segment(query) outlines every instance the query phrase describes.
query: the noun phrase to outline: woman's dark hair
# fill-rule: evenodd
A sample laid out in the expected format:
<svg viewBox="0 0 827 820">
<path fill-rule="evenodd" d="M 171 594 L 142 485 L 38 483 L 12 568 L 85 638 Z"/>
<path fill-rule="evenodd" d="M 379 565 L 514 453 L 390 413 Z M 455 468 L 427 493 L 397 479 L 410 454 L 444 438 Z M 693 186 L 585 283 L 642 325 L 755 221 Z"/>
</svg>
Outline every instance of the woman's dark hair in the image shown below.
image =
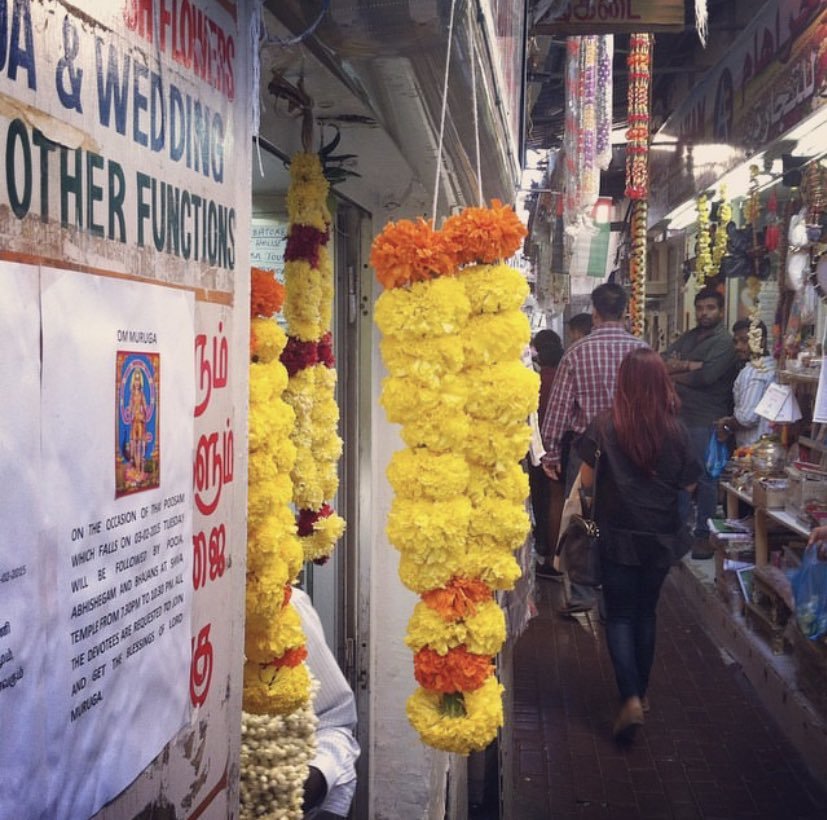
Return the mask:
<svg viewBox="0 0 827 820">
<path fill-rule="evenodd" d="M 532 342 L 533 347 L 537 352 L 537 357 L 538 363 L 542 366 L 557 366 L 563 354 L 563 348 L 561 340 L 557 333 L 549 329 L 539 330 Z"/>
<path fill-rule="evenodd" d="M 616 390 L 612 410 L 612 417 L 619 446 L 631 461 L 648 475 L 654 475 L 657 461 L 665 441 L 679 437 L 678 412 L 680 408 L 680 402 L 670 377 L 660 356 L 649 348 L 637 348 L 626 355 L 619 368 Z"/>
</svg>

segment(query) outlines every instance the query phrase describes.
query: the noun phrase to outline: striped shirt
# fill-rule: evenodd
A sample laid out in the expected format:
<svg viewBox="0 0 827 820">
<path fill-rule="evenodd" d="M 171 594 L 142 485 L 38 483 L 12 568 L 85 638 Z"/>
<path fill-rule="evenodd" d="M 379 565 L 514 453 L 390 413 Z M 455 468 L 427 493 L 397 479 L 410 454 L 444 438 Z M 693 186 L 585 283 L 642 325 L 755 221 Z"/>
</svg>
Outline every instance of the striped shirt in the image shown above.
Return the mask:
<svg viewBox="0 0 827 820">
<path fill-rule="evenodd" d="M 307 639 L 307 664 L 312 675 L 319 681 L 320 687 L 314 701 L 314 710 L 319 722 L 316 731 L 316 751 L 309 763 L 321 771 L 327 785 L 327 795 L 318 810 L 342 817 L 348 816 L 356 785 L 356 763 L 361 749 L 355 737 L 357 716 L 354 695 L 325 639 L 322 625 L 308 595 L 301 589 L 294 587 L 291 600 L 300 617 L 303 630 Z M 317 813 L 314 809 L 305 816 L 310 817 Z"/>
<path fill-rule="evenodd" d="M 624 357 L 631 351 L 648 345 L 625 330 L 622 322 L 612 321 L 599 324 L 586 336 L 568 348 L 559 363 L 548 401 L 541 432 L 546 453 L 543 458 L 544 463 L 559 467 L 561 454 L 560 445 L 563 435 L 569 430 L 581 435 L 598 413 L 609 408 L 613 400 L 619 366 Z"/>
<path fill-rule="evenodd" d="M 745 365 L 736 378 L 733 386 L 734 416 L 742 429 L 737 429 L 735 436 L 737 447 L 751 444 L 758 440 L 761 436 L 770 432 L 770 422 L 755 413 L 755 408 L 763 397 L 768 386 L 775 381 L 776 365 L 773 356 L 764 356 L 757 365 L 751 361 Z"/>
</svg>

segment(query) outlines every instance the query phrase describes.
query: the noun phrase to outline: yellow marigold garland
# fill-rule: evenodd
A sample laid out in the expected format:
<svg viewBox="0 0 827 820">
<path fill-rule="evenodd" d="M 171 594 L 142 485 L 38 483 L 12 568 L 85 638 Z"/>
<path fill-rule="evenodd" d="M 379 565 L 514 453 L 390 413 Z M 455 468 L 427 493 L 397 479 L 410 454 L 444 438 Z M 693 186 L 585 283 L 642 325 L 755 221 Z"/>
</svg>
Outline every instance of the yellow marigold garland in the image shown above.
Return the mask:
<svg viewBox="0 0 827 820">
<path fill-rule="evenodd" d="M 338 462 L 343 448 L 337 432 L 339 412 L 335 398 L 336 374 L 332 349 L 331 329 L 334 288 L 332 259 L 328 250 L 331 216 L 326 203 L 329 190 L 318 155 L 300 152 L 293 156 L 290 167 L 291 179 L 287 200 L 289 227 L 285 259 L 286 296 L 284 310 L 289 342 L 281 357 L 290 376 L 284 399 L 294 410 L 296 419 L 292 440 L 298 452 L 292 474 L 298 529 L 306 560 L 325 563 L 345 529 L 345 521 L 333 511 L 329 502 L 338 491 Z"/>
<path fill-rule="evenodd" d="M 287 373 L 279 358 L 287 343 L 287 336 L 270 315 L 252 317 L 251 330 L 248 485 L 248 542 L 243 705 L 246 711 L 257 714 L 281 715 L 288 714 L 308 702 L 310 680 L 306 666 L 303 662 L 305 640 L 297 613 L 290 605 L 285 590 L 298 574 L 304 557 L 296 535 L 295 521 L 288 506 L 294 494 L 290 474 L 296 458 L 296 449 L 290 439 L 295 417 L 293 409 L 283 401 L 282 394 L 287 384 Z M 283 291 L 271 274 L 256 270 L 252 278 L 251 310 L 274 310 L 280 307 Z"/>
<path fill-rule="evenodd" d="M 448 220 L 438 232 L 423 221 L 390 223 L 374 243 L 371 260 L 385 290 L 376 302 L 374 319 L 383 335 L 381 350 L 389 376 L 384 380 L 380 400 L 390 421 L 402 424 L 401 435 L 408 448 L 393 454 L 386 475 L 395 493 L 387 523 L 388 539 L 400 553 L 399 575 L 405 585 L 422 596 L 409 622 L 406 642 L 414 653 L 415 676 L 422 685 L 407 701 L 407 715 L 424 742 L 440 749 L 465 754 L 488 746 L 502 722 L 501 686 L 493 675 L 492 661 L 506 639 L 505 619 L 492 591 L 511 588 L 521 573 L 513 553 L 524 541 L 530 524 L 525 510 L 528 481 L 518 462 L 526 452 L 530 435 L 526 419 L 537 403 L 538 377 L 522 365 L 519 358 L 530 338 L 529 323 L 520 310 L 529 289 L 522 274 L 499 261 L 517 251 L 525 231 L 511 208 L 495 201 L 490 208 L 469 208 Z"/>
</svg>

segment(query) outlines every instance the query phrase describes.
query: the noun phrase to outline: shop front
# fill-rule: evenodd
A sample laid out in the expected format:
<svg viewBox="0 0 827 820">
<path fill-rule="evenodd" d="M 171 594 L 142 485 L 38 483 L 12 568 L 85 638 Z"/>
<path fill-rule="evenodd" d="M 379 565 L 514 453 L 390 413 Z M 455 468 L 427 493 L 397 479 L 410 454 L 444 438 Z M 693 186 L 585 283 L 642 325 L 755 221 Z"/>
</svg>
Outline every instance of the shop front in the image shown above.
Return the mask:
<svg viewBox="0 0 827 820">
<path fill-rule="evenodd" d="M 808 534 L 823 519 L 827 490 L 823 437 L 825 377 L 823 367 L 825 241 L 825 146 L 827 142 L 827 110 L 822 106 L 827 79 L 825 4 L 780 1 L 762 7 L 717 65 L 711 68 L 653 138 L 652 175 L 663 181 L 652 193 L 649 223 L 650 253 L 658 277 L 671 285 L 662 302 L 676 306 L 670 337 L 691 325 L 691 302 L 699 288 L 712 285 L 726 296 L 727 325 L 743 319 L 752 364 L 776 371 L 758 411 L 773 437 L 738 446 L 720 482 L 728 518 L 746 520 L 746 533 L 732 533 L 722 525 L 712 537 L 717 549 L 715 568 L 700 572 L 701 584 L 711 582 L 720 601 L 710 622 L 717 639 L 738 657 L 758 690 L 798 744 L 822 738 L 823 708 L 815 684 L 827 661 L 823 639 L 812 639 L 788 579 L 802 566 Z M 773 657 L 788 656 L 795 671 L 786 677 Z M 762 351 L 761 322 L 768 329 L 767 352 Z M 787 695 L 797 708 L 786 709 Z"/>
</svg>

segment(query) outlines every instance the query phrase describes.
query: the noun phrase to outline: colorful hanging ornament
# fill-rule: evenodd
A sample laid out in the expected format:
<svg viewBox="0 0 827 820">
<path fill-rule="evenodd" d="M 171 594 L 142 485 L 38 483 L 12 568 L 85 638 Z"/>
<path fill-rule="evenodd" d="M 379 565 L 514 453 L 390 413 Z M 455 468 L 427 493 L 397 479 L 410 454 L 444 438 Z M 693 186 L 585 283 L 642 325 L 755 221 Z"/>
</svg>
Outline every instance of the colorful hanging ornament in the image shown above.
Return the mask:
<svg viewBox="0 0 827 820">
<path fill-rule="evenodd" d="M 630 50 L 627 59 L 629 70 L 629 79 L 627 99 L 628 113 L 628 122 L 626 154 L 626 196 L 633 200 L 645 199 L 648 195 L 648 161 L 650 130 L 650 115 L 649 102 L 651 78 L 652 34 L 630 34 Z"/>
<path fill-rule="evenodd" d="M 598 42 L 597 55 L 596 110 L 597 123 L 596 140 L 596 165 L 602 170 L 608 169 L 612 158 L 611 131 L 613 120 L 613 82 L 612 67 L 614 50 L 613 35 L 602 35 L 597 38 Z"/>
<path fill-rule="evenodd" d="M 529 525 L 524 506 L 528 488 L 519 462 L 528 444 L 527 414 L 537 402 L 537 375 L 523 366 L 519 358 L 530 337 L 529 323 L 520 309 L 529 289 L 521 273 L 501 262 L 517 251 L 526 232 L 511 208 L 494 202 L 491 208 L 468 208 L 447 220 L 440 231 L 417 231 L 423 245 L 409 241 L 416 231 L 408 222 L 389 223 L 375 242 L 371 256 L 378 280 L 388 287 L 376 302 L 374 319 L 382 334 L 381 350 L 388 373 L 380 399 L 390 421 L 401 424 L 406 448 L 392 455 L 387 476 L 395 494 L 387 524 L 388 539 L 400 553 L 399 575 L 405 585 L 422 596 L 410 620 L 406 642 L 414 653 L 414 672 L 420 687 L 407 701 L 407 715 L 424 742 L 436 748 L 463 754 L 487 747 L 503 722 L 502 687 L 494 675 L 493 659 L 505 640 L 505 616 L 493 597 L 494 590 L 511 588 L 521 572 L 512 552 L 523 544 Z M 451 275 L 439 274 L 432 260 L 443 259 L 447 248 L 453 256 Z M 410 274 L 425 259 L 429 260 L 427 275 L 415 280 Z"/>
<path fill-rule="evenodd" d="M 596 160 L 597 120 L 597 85 L 598 37 L 594 35 L 583 36 L 581 43 L 580 70 L 582 81 L 582 96 L 579 129 L 579 169 L 581 184 L 579 207 L 583 211 L 589 211 L 596 201 L 599 184 L 599 171 Z"/>
<path fill-rule="evenodd" d="M 328 245 L 331 219 L 327 204 L 329 186 L 316 153 L 298 153 L 292 158 L 290 167 L 291 181 L 287 197 L 289 227 L 285 258 L 286 295 L 284 309 L 289 339 L 281 358 L 290 373 L 285 398 L 297 415 L 292 437 L 297 453 L 293 473 L 293 497 L 305 560 L 325 563 L 345 528 L 345 521 L 334 512 L 330 504 L 338 489 L 338 463 L 343 446 L 337 432 L 339 412 L 335 397 L 336 373 L 334 366 L 331 331 L 333 292 L 333 270 Z"/>
</svg>

